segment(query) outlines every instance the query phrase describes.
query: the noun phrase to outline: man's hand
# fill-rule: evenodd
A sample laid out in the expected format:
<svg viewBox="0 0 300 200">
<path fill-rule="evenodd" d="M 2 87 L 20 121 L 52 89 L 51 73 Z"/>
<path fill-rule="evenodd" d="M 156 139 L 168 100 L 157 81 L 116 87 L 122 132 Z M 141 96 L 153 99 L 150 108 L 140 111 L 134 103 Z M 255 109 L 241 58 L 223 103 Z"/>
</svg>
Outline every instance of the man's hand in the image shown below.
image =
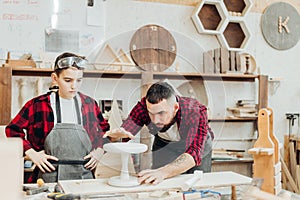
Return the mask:
<svg viewBox="0 0 300 200">
<path fill-rule="evenodd" d="M 133 139 L 134 137 L 131 133 L 127 131 L 123 128 L 121 127 L 122 128 L 117 128 L 113 130 L 109 131 L 106 132 L 103 136 L 103 138 L 109 137 L 113 142 L 116 141 L 117 141 L 122 138 L 128 138 Z"/>
<path fill-rule="evenodd" d="M 36 166 L 44 173 L 47 171 L 48 172 L 55 171 L 55 167 L 48 161 L 48 159 L 58 161 L 58 158 L 50 155 L 45 154 L 44 150 L 39 152 L 37 152 L 33 149 L 31 148 L 25 152 L 25 155 L 29 157 Z"/>
<path fill-rule="evenodd" d="M 161 168 L 153 170 L 148 169 L 146 170 L 144 170 L 138 173 L 138 181 L 141 185 L 143 183 L 150 184 L 157 184 L 161 182 L 168 177 L 168 173 Z"/>
<path fill-rule="evenodd" d="M 85 168 L 92 170 L 96 168 L 98 164 L 104 153 L 104 150 L 102 148 L 98 148 L 96 149 L 91 152 L 86 156 L 83 158 L 86 159 L 90 158 L 89 162 L 84 165 Z"/>
<path fill-rule="evenodd" d="M 163 181 L 164 179 L 172 177 L 180 174 L 195 166 L 195 162 L 193 158 L 190 154 L 184 153 L 177 158 L 172 162 L 164 166 L 154 170 L 149 170 L 151 169 L 141 171 L 138 175 L 138 182 L 141 183 L 148 183 L 157 184 Z"/>
</svg>

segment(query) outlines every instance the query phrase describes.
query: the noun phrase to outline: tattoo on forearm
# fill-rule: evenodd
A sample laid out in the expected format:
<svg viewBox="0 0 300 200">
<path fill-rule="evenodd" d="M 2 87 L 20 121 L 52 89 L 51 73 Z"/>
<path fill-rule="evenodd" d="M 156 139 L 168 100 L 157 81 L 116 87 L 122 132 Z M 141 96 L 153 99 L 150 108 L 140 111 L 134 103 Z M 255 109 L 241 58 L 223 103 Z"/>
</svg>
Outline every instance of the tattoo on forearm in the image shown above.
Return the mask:
<svg viewBox="0 0 300 200">
<path fill-rule="evenodd" d="M 183 154 L 179 156 L 173 163 L 174 166 L 179 166 L 183 163 L 187 161 L 187 155 Z"/>
</svg>

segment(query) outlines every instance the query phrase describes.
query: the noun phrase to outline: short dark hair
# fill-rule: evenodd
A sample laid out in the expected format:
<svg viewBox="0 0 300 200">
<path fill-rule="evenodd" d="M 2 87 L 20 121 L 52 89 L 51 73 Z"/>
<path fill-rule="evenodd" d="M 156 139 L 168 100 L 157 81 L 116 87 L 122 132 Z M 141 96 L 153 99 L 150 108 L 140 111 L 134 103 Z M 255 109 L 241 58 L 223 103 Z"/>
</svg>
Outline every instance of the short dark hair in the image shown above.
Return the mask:
<svg viewBox="0 0 300 200">
<path fill-rule="evenodd" d="M 164 99 L 168 99 L 175 95 L 175 92 L 171 85 L 167 84 L 169 83 L 159 81 L 161 82 L 154 83 L 148 90 L 146 95 L 146 99 L 149 103 L 153 104 L 157 104 L 158 103 Z"/>
<path fill-rule="evenodd" d="M 86 58 L 84 56 L 80 56 L 76 54 L 69 52 L 65 52 L 56 57 L 56 59 L 54 65 L 54 72 L 58 75 L 60 74 L 62 70 L 63 70 L 65 69 L 61 69 L 56 65 L 58 65 L 58 61 L 66 57 L 78 57 L 84 59 Z"/>
</svg>

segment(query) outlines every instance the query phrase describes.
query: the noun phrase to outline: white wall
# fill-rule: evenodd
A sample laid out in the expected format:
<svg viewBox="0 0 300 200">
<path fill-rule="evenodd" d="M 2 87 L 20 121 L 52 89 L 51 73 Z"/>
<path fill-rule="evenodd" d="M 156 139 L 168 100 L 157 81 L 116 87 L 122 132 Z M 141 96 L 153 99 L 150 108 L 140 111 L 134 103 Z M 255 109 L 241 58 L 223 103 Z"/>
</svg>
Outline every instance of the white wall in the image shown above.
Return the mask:
<svg viewBox="0 0 300 200">
<path fill-rule="evenodd" d="M 300 104 L 297 102 L 300 98 L 300 86 L 299 82 L 300 68 L 297 58 L 300 50 L 300 43 L 290 49 L 281 51 L 270 47 L 264 39 L 260 27 L 260 21 L 261 13 L 251 11 L 245 19 L 246 24 L 250 31 L 251 37 L 244 51 L 249 53 L 254 56 L 257 65 L 260 69 L 261 73 L 276 78 L 283 78 L 279 83 L 269 83 L 269 106 L 274 110 L 274 131 L 278 138 L 283 142 L 283 134 L 288 133 L 288 121 L 285 114 L 289 112 L 296 113 L 300 112 Z M 106 36 L 112 38 L 116 35 L 129 30 L 133 30 L 147 24 L 154 23 L 162 26 L 171 31 L 180 33 L 189 38 L 202 47 L 204 51 L 220 47 L 220 45 L 215 36 L 207 35 L 198 33 L 195 28 L 190 17 L 195 7 L 191 6 L 186 6 L 167 4 L 141 2 L 128 0 L 119 1 L 117 0 L 107 0 Z M 233 102 L 234 98 L 241 98 L 230 94 L 231 99 L 226 100 L 229 105 Z M 244 89 L 238 87 L 237 93 Z M 293 132 L 298 131 L 294 127 Z M 250 95 L 245 93 L 245 97 Z M 295 124 L 297 127 L 297 120 Z M 247 87 L 245 84 L 243 87 Z"/>
<path fill-rule="evenodd" d="M 202 52 L 221 47 L 216 37 L 212 35 L 199 34 L 190 18 L 195 8 L 194 6 L 189 6 L 142 2 L 130 0 L 105 0 L 106 12 L 105 33 L 106 39 L 115 50 L 122 48 L 128 52 L 130 39 L 135 30 L 147 24 L 157 24 L 164 27 L 176 36 L 178 55 L 174 65 L 178 65 L 182 64 L 182 60 L 178 57 L 184 58 L 191 61 L 191 65 L 180 66 L 179 71 L 191 71 L 191 69 L 200 70 L 202 63 Z M 295 113 L 300 112 L 300 105 L 298 101 L 300 97 L 300 86 L 297 82 L 300 71 L 297 59 L 300 49 L 299 43 L 294 47 L 288 50 L 281 51 L 274 49 L 267 44 L 263 37 L 260 27 L 260 21 L 261 13 L 251 11 L 248 15 L 245 20 L 252 36 L 245 50 L 243 51 L 250 53 L 255 59 L 261 73 L 276 78 L 281 77 L 282 81 L 278 83 L 270 83 L 269 106 L 274 110 L 274 131 L 278 138 L 283 142 L 283 134 L 288 133 L 288 122 L 284 113 L 290 112 Z M 112 81 L 100 79 L 86 79 L 83 86 L 83 91 L 97 99 L 117 97 L 123 98 L 125 102 L 125 113 L 128 113 L 130 109 L 138 99 L 139 95 L 139 86 L 140 82 L 138 80 L 132 81 L 118 82 Z M 210 106 L 216 108 L 221 104 L 222 114 L 226 114 L 224 110 L 226 107 L 233 106 L 236 100 L 242 98 L 250 98 L 256 95 L 255 90 L 255 86 L 251 86 L 246 83 L 227 83 L 220 86 L 220 89 L 213 99 L 210 99 Z M 253 126 L 248 124 L 227 123 L 225 124 L 213 124 L 217 136 L 222 130 L 224 138 L 248 138 L 253 136 Z M 18 91 L 15 89 L 13 102 L 17 101 Z M 208 86 L 209 93 L 214 93 L 214 86 Z M 217 146 L 222 146 L 224 143 L 215 142 Z M 15 107 L 13 111 L 13 115 L 19 110 Z M 214 109 L 212 109 L 213 114 L 220 114 Z M 116 90 L 116 85 L 121 88 Z M 92 60 L 93 56 L 91 53 L 90 57 Z M 233 146 L 240 148 L 237 144 Z M 226 146 L 234 143 L 226 144 Z M 276 90 L 273 89 L 276 85 Z"/>
</svg>

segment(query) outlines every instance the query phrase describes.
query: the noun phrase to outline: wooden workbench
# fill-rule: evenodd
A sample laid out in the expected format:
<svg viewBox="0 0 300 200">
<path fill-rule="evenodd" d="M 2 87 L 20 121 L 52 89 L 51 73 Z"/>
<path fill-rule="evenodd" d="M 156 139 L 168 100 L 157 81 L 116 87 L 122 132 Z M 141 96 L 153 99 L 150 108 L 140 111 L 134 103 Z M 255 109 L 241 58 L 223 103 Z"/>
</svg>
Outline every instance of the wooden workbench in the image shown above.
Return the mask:
<svg viewBox="0 0 300 200">
<path fill-rule="evenodd" d="M 161 190 L 180 190 L 182 184 L 193 176 L 193 174 L 184 174 L 165 180 L 159 184 L 155 185 L 149 184 L 144 184 L 134 187 L 114 187 L 107 184 L 108 179 L 77 180 L 59 181 L 59 185 L 61 186 L 65 193 L 83 194 L 92 193 L 101 193 L 105 194 L 116 193 L 124 193 L 145 192 Z M 233 172 L 228 171 L 226 172 L 220 172 L 204 173 L 203 178 L 194 184 L 195 189 L 218 187 L 235 185 L 250 184 L 253 179 Z"/>
<path fill-rule="evenodd" d="M 61 186 L 65 193 L 82 194 L 125 194 L 126 197 L 129 197 L 126 195 L 141 193 L 152 193 L 156 191 L 180 191 L 181 185 L 187 180 L 191 178 L 194 174 L 184 174 L 165 180 L 159 184 L 155 185 L 142 184 L 142 185 L 134 187 L 114 187 L 107 184 L 108 179 L 70 180 L 59 181 L 59 185 Z M 205 173 L 202 179 L 195 183 L 194 189 L 210 189 L 214 190 L 214 188 L 229 186 L 234 185 L 246 185 L 251 184 L 252 179 L 248 177 L 238 174 L 234 172 L 214 172 L 210 173 Z M 37 196 L 41 197 L 46 196 L 46 193 L 29 196 L 27 196 L 23 199 L 32 200 L 37 198 Z"/>
</svg>

